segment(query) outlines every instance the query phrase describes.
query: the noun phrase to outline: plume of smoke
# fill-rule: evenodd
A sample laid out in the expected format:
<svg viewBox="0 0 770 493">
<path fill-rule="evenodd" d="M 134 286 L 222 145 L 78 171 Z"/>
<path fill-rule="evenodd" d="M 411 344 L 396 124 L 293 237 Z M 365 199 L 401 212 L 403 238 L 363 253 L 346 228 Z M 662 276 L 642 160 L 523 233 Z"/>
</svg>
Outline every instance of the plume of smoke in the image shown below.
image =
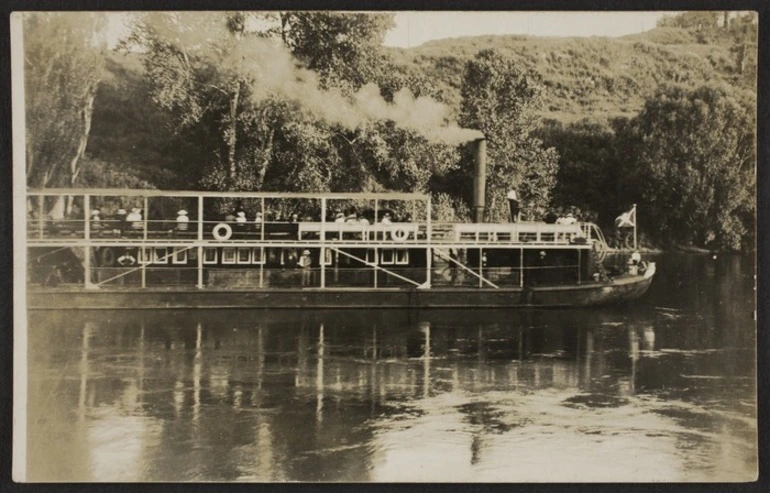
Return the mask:
<svg viewBox="0 0 770 493">
<path fill-rule="evenodd" d="M 253 80 L 252 97 L 259 101 L 276 95 L 298 103 L 301 107 L 326 121 L 354 129 L 375 121 L 390 120 L 400 127 L 418 132 L 429 140 L 454 145 L 483 137 L 482 133 L 476 130 L 460 128 L 457 124 L 450 121 L 448 107 L 428 97 L 414 97 L 408 89 L 403 89 L 396 93 L 392 103 L 385 100 L 375 84 L 367 84 L 348 99 L 337 89 L 322 89 L 316 73 L 300 67 L 284 46 L 264 39 L 244 39 L 228 55 L 234 65 Z"/>
</svg>

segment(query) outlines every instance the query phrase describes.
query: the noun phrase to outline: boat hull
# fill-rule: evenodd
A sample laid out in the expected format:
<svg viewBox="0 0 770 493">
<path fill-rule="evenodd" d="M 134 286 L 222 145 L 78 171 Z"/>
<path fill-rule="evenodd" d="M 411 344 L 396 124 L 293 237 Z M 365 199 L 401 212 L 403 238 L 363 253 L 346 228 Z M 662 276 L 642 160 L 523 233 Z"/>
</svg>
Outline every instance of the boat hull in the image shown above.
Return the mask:
<svg viewBox="0 0 770 493">
<path fill-rule="evenodd" d="M 278 308 L 287 309 L 343 308 L 470 308 L 587 307 L 619 304 L 639 298 L 648 290 L 654 276 L 650 274 L 643 276 L 625 276 L 608 283 L 598 283 L 564 286 L 498 289 L 450 288 L 424 289 L 405 289 L 325 288 L 242 290 L 183 289 L 84 289 L 40 288 L 30 289 L 27 294 L 27 306 L 32 309 L 176 309 Z"/>
</svg>

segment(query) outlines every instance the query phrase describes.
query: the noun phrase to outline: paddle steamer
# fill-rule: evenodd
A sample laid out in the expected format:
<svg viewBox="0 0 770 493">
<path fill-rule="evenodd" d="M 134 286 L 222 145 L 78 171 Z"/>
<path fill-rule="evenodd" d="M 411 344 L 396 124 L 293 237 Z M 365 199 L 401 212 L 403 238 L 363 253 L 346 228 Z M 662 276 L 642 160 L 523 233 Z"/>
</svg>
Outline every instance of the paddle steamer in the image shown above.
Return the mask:
<svg viewBox="0 0 770 493">
<path fill-rule="evenodd" d="M 564 307 L 615 304 L 635 299 L 646 293 L 655 273 L 655 263 L 645 263 L 636 255 L 621 272 L 609 272 L 603 263 L 608 248 L 600 229 L 593 223 L 551 224 L 536 222 L 484 223 L 485 162 L 482 143 L 478 145 L 476 169 L 473 223 L 451 223 L 434 221 L 430 196 L 413 193 L 291 193 L 173 191 L 106 189 L 53 189 L 27 191 L 28 220 L 27 224 L 28 306 L 33 309 L 100 308 L 220 308 L 503 307 Z M 61 204 L 67 208 L 66 219 L 51 219 L 47 212 Z M 351 210 L 368 219 L 352 218 Z"/>
</svg>

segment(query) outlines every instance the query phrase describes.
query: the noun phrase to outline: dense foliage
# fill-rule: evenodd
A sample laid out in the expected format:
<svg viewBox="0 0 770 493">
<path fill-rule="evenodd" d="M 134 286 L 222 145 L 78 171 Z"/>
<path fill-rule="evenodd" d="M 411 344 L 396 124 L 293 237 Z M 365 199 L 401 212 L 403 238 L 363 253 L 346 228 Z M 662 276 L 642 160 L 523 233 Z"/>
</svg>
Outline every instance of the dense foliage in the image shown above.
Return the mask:
<svg viewBox="0 0 770 493">
<path fill-rule="evenodd" d="M 728 250 L 752 246 L 755 206 L 756 15 L 692 12 L 669 16 L 653 31 L 621 38 L 537 38 L 522 36 L 492 36 L 435 41 L 409 50 L 384 48 L 381 41 L 393 22 L 393 15 L 325 12 L 208 12 L 140 14 L 119 52 L 105 53 L 100 46 L 104 17 L 75 14 L 35 14 L 25 17 L 27 133 L 27 165 L 30 186 L 115 186 L 183 189 L 317 191 L 417 191 L 433 193 L 436 219 L 468 220 L 471 200 L 471 141 L 482 132 L 488 139 L 487 220 L 508 220 L 504 194 L 513 187 L 522 197 L 526 218 L 541 219 L 548 210 L 571 210 L 610 229 L 616 216 L 638 202 L 640 235 L 654 245 L 683 244 Z"/>
</svg>

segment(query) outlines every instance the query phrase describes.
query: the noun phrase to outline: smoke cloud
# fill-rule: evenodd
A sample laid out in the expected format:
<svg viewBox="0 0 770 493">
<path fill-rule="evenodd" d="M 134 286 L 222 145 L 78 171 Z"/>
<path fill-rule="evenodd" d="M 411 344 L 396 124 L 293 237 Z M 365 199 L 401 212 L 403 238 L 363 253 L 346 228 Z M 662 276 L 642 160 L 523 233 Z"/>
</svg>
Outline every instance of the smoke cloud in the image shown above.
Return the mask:
<svg viewBox="0 0 770 493">
<path fill-rule="evenodd" d="M 306 110 L 330 123 L 340 124 L 349 129 L 355 129 L 373 121 L 390 120 L 400 127 L 418 132 L 429 140 L 454 145 L 484 137 L 482 133 L 476 130 L 462 128 L 450 120 L 449 107 L 429 97 L 414 97 L 408 89 L 403 89 L 395 94 L 393 102 L 386 101 L 375 84 L 367 84 L 354 94 L 352 99 L 344 96 L 339 90 L 326 90 L 321 88 L 317 74 L 309 70 L 300 68 L 291 53 L 284 46 L 262 39 L 242 40 L 237 49 L 228 54 L 239 71 L 244 71 L 254 80 L 252 97 L 260 101 L 272 96 L 280 96 L 298 103 Z"/>
</svg>

